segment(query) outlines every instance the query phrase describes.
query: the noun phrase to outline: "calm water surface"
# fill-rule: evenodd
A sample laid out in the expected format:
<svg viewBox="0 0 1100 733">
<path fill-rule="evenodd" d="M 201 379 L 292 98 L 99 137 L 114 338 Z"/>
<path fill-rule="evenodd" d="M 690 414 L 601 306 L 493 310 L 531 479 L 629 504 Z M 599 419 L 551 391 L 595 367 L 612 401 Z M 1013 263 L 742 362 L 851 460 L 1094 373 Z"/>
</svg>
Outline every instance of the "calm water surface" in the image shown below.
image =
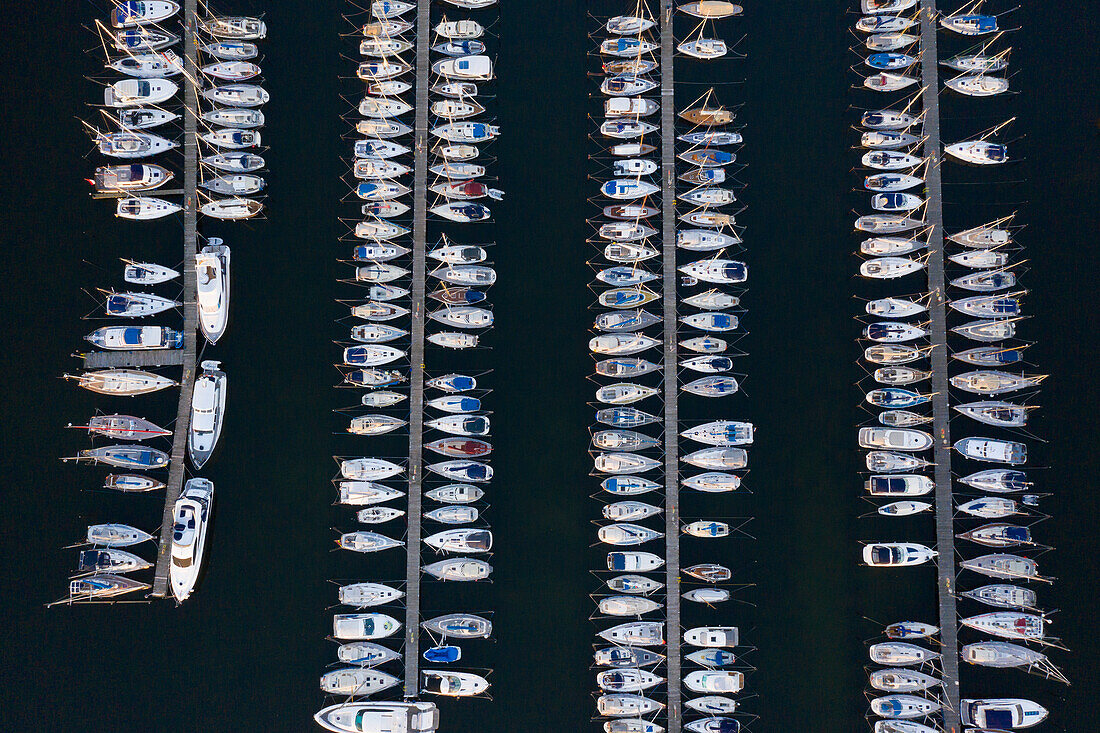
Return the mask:
<svg viewBox="0 0 1100 733">
<path fill-rule="evenodd" d="M 109 204 L 89 201 L 83 181 L 97 161 L 75 118 L 93 118 L 94 40 L 81 26 L 106 13 L 99 3 L 22 6 L 4 47 L 4 249 L 9 265 L 5 299 L 4 508 L 2 726 L 9 731 L 304 731 L 321 700 L 315 685 L 333 651 L 326 642 L 335 578 L 356 574 L 356 565 L 330 552 L 333 525 L 349 521 L 331 507 L 332 454 L 351 451 L 335 434 L 343 419 L 330 412 L 350 400 L 333 390 L 338 286 L 345 142 L 340 76 L 353 68 L 334 38 L 353 29 L 340 17 L 344 4 L 237 2 L 225 10 L 265 13 L 272 36 L 264 43 L 269 186 L 267 221 L 205 228 L 234 247 L 234 309 L 227 339 L 205 356 L 222 360 L 230 379 L 229 414 L 219 453 L 206 473 L 218 486 L 218 506 L 205 581 L 190 603 L 44 610 L 61 593 L 76 551 L 61 551 L 92 522 L 121 521 L 152 528 L 161 516 L 158 497 L 118 497 L 94 491 L 101 472 L 56 461 L 86 445 L 63 425 L 86 419 L 97 402 L 58 379 L 94 322 L 77 320 L 97 307 L 84 291 L 119 283 L 118 256 L 178 262 L 178 222 L 116 224 Z M 749 4 L 740 49 L 749 54 L 722 89 L 722 101 L 744 104 L 748 262 L 746 392 L 735 409 L 759 426 L 747 496 L 721 509 L 748 518 L 755 541 L 733 540 L 711 555 L 757 585 L 727 612 L 753 646 L 748 709 L 761 716 L 755 731 L 863 731 L 864 641 L 885 621 L 934 613 L 930 569 L 894 577 L 857 568 L 857 539 L 873 539 L 880 527 L 862 521 L 854 426 L 867 416 L 858 408 L 855 282 L 850 210 L 856 205 L 851 101 L 849 14 L 836 3 Z M 501 70 L 494 104 L 505 136 L 492 150 L 508 199 L 498 207 L 494 342 L 491 404 L 496 434 L 491 520 L 498 539 L 492 588 L 426 596 L 425 611 L 454 606 L 495 612 L 495 637 L 477 661 L 493 668 L 494 700 L 445 705 L 444 731 L 593 731 L 589 652 L 595 506 L 586 448 L 592 386 L 585 344 L 591 319 L 585 198 L 597 188 L 586 174 L 588 11 L 612 15 L 623 4 L 506 2 L 498 24 Z M 1055 516 L 1036 531 L 1059 550 L 1043 557 L 1044 571 L 1060 579 L 1043 597 L 1073 654 L 1054 653 L 1075 684 L 1068 689 L 1009 672 L 989 678 L 965 672 L 963 693 L 1031 695 L 1054 711 L 1043 731 L 1096 731 L 1096 643 L 1090 627 L 1097 582 L 1094 338 L 1097 100 L 1090 18 L 1017 12 L 1013 85 L 1025 93 L 969 121 L 977 106 L 944 104 L 945 134 L 962 136 L 1014 115 L 1023 161 L 993 190 L 947 182 L 948 215 L 963 219 L 1019 207 L 1027 248 L 1028 334 L 1038 367 L 1055 375 L 1043 390 L 1041 420 L 1044 508 Z M 170 395 L 137 402 L 136 414 L 168 421 L 176 400 Z"/>
</svg>

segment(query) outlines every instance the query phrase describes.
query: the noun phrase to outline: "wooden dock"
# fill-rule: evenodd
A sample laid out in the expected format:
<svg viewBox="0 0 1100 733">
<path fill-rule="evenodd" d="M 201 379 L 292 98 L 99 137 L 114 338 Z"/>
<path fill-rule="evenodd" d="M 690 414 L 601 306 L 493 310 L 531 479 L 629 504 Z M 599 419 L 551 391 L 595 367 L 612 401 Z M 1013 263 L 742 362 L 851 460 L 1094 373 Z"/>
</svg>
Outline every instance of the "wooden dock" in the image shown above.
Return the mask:
<svg viewBox="0 0 1100 733">
<path fill-rule="evenodd" d="M 680 520 L 678 498 L 679 483 L 678 426 L 678 373 L 676 235 L 676 208 L 674 64 L 675 42 L 672 19 L 675 8 L 673 0 L 663 0 L 661 8 L 661 87 L 662 255 L 664 346 L 663 358 L 665 523 L 667 675 L 667 730 L 671 733 L 680 733 L 682 716 L 681 693 L 681 637 L 679 576 L 680 572 Z"/>
<path fill-rule="evenodd" d="M 185 64 L 183 126 L 183 149 L 184 161 L 183 190 L 184 194 L 183 281 L 184 343 L 181 356 L 182 371 L 169 474 L 165 496 L 152 596 L 163 597 L 167 595 L 174 506 L 182 490 L 186 475 L 186 450 L 194 385 L 198 335 L 197 282 L 195 259 L 198 244 L 197 225 L 198 201 L 197 192 L 199 157 L 198 142 L 198 90 L 196 86 L 199 76 L 197 37 L 197 0 L 184 0 L 184 60 Z"/>
<path fill-rule="evenodd" d="M 152 368 L 183 365 L 186 360 L 185 349 L 158 349 L 143 351 L 96 351 L 82 355 L 85 369 L 124 368 Z"/>
<path fill-rule="evenodd" d="M 410 351 L 410 395 L 407 536 L 404 698 L 416 698 L 419 693 L 419 653 L 423 454 L 425 316 L 427 172 L 429 137 L 430 0 L 417 0 L 413 210 Z"/>
<path fill-rule="evenodd" d="M 959 703 L 959 660 L 955 587 L 955 559 L 951 460 L 950 413 L 948 398 L 949 386 L 944 251 L 943 207 L 941 176 L 942 151 L 938 97 L 937 14 L 934 0 L 921 0 L 921 57 L 924 111 L 924 153 L 929 162 L 926 175 L 926 220 L 929 227 L 927 266 L 930 314 L 933 428 L 934 441 L 935 515 L 937 542 L 939 620 L 942 658 L 943 720 L 945 733 L 960 733 Z"/>
</svg>

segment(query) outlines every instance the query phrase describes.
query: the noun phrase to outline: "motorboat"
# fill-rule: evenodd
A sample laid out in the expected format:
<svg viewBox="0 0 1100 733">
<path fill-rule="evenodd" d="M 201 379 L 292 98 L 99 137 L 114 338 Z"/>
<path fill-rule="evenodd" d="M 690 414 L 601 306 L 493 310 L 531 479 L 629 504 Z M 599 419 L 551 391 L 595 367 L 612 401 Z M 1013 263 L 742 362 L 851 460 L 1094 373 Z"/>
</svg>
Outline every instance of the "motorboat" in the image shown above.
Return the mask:
<svg viewBox="0 0 1100 733">
<path fill-rule="evenodd" d="M 923 475 L 911 474 L 895 475 L 873 475 L 865 482 L 865 488 L 870 496 L 881 497 L 906 497 L 926 495 L 933 490 L 934 484 L 931 479 Z"/>
<path fill-rule="evenodd" d="M 99 328 L 83 338 L 93 345 L 108 350 L 137 350 L 176 349 L 182 347 L 183 333 L 170 328 L 158 326 L 108 326 Z"/>
<path fill-rule="evenodd" d="M 423 628 L 444 638 L 485 639 L 490 637 L 492 630 L 492 623 L 487 619 L 473 614 L 454 613 L 435 617 L 420 624 Z"/>
<path fill-rule="evenodd" d="M 1031 727 L 1044 721 L 1048 715 L 1047 709 L 1035 702 L 1024 699 L 1003 698 L 1005 699 L 961 699 L 960 704 L 960 714 L 963 725 L 972 725 L 984 730 L 1005 730 Z"/>
<path fill-rule="evenodd" d="M 485 81 L 493 79 L 493 64 L 489 56 L 479 55 L 471 55 L 455 58 L 449 58 L 437 61 L 432 66 L 432 72 L 448 80 L 469 81 Z"/>
<path fill-rule="evenodd" d="M 188 440 L 188 453 L 192 463 L 197 469 L 201 469 L 213 452 L 221 433 L 224 415 L 227 387 L 227 378 L 225 373 L 220 370 L 220 361 L 203 361 L 201 365 L 203 372 L 196 378 L 192 400 Z"/>
<path fill-rule="evenodd" d="M 647 572 L 655 570 L 664 565 L 664 560 L 659 556 L 653 553 L 638 551 L 629 551 L 625 552 L 610 552 L 607 556 L 607 570 L 623 572 Z"/>
<path fill-rule="evenodd" d="M 489 686 L 488 681 L 478 675 L 472 673 L 441 670 L 422 670 L 422 692 L 430 694 L 437 694 L 452 697 L 468 697 L 483 693 Z"/>
<path fill-rule="evenodd" d="M 860 447 L 865 448 L 910 451 L 923 451 L 932 447 L 933 441 L 932 436 L 923 431 L 912 429 L 902 429 L 879 427 L 864 427 L 859 429 L 858 440 Z"/>
<path fill-rule="evenodd" d="M 115 108 L 124 108 L 145 105 L 153 106 L 162 104 L 170 99 L 178 92 L 179 88 L 175 83 L 167 79 L 153 78 L 128 78 L 116 82 L 104 88 L 104 106 Z"/>
<path fill-rule="evenodd" d="M 102 546 L 109 548 L 117 548 L 133 546 L 153 539 L 152 535 L 148 533 L 125 524 L 102 524 L 88 526 L 85 540 L 91 545 Z"/>
<path fill-rule="evenodd" d="M 199 322 L 203 334 L 209 343 L 216 344 L 224 333 L 227 326 L 230 294 L 230 248 L 221 243 L 221 239 L 212 239 L 210 244 L 204 246 L 196 256 L 197 295 Z"/>
<path fill-rule="evenodd" d="M 95 170 L 95 185 L 96 191 L 107 193 L 119 192 L 124 193 L 151 191 L 162 186 L 172 180 L 174 174 L 169 170 L 161 166 L 148 163 L 133 163 L 129 165 L 117 165 L 101 166 Z"/>
<path fill-rule="evenodd" d="M 955 442 L 954 449 L 963 456 L 973 460 L 1014 465 L 1026 463 L 1027 457 L 1027 448 L 1025 443 L 980 437 L 968 437 Z"/>
<path fill-rule="evenodd" d="M 903 567 L 923 564 L 933 559 L 939 554 L 930 548 L 916 543 L 868 543 L 863 549 L 863 559 L 866 564 L 873 567 Z"/>
<path fill-rule="evenodd" d="M 338 733 L 386 733 L 399 730 L 405 733 L 435 733 L 439 723 L 439 711 L 432 702 L 412 702 L 345 702 L 326 707 L 316 713 L 313 718 L 324 729 Z"/>
<path fill-rule="evenodd" d="M 76 572 L 85 573 L 122 573 L 135 572 L 151 568 L 153 564 L 134 554 L 122 550 L 109 548 L 80 551 Z"/>
<path fill-rule="evenodd" d="M 381 613 L 358 613 L 356 614 L 336 614 L 333 618 L 333 636 L 339 640 L 373 640 L 391 636 L 401 628 L 401 624 L 398 620 Z"/>
<path fill-rule="evenodd" d="M 192 478 L 187 481 L 181 496 L 176 502 L 173 512 L 171 563 L 169 567 L 169 581 L 174 596 L 179 604 L 189 597 L 196 583 L 201 568 L 212 506 L 214 484 L 205 478 Z"/>
<path fill-rule="evenodd" d="M 481 560 L 470 558 L 456 558 L 444 560 L 421 567 L 424 572 L 440 580 L 466 582 L 482 580 L 489 577 L 492 571 L 492 566 Z"/>
<path fill-rule="evenodd" d="M 737 627 L 723 626 L 715 626 L 713 627 L 697 627 L 689 629 L 683 632 L 683 642 L 691 646 L 706 648 L 731 648 L 739 645 L 739 636 Z"/>
</svg>

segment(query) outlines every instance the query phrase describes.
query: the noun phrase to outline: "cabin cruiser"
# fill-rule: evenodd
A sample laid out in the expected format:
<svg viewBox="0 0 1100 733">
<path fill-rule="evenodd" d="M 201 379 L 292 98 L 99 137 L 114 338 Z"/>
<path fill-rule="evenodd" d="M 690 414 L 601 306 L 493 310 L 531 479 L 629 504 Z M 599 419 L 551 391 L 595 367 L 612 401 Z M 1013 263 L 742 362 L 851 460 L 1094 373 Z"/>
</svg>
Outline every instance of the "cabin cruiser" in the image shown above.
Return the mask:
<svg viewBox="0 0 1100 733">
<path fill-rule="evenodd" d="M 492 534 L 489 530 L 464 528 L 441 531 L 423 539 L 424 543 L 439 552 L 466 553 L 475 554 L 489 552 L 492 546 Z"/>
<path fill-rule="evenodd" d="M 863 559 L 866 564 L 873 567 L 898 567 L 918 565 L 925 563 L 937 556 L 937 552 L 923 545 L 915 543 L 869 543 L 863 549 Z"/>
<path fill-rule="evenodd" d="M 109 350 L 131 350 L 176 349 L 182 347 L 183 339 L 182 332 L 165 327 L 157 326 L 109 326 L 100 328 L 85 336 L 85 340 L 98 347 Z"/>
<path fill-rule="evenodd" d="M 1046 719 L 1048 712 L 1044 707 L 1032 701 L 1024 699 L 961 699 L 960 704 L 960 713 L 963 724 L 977 726 L 982 729 L 995 730 L 1005 730 L 1032 727 Z"/>
<path fill-rule="evenodd" d="M 346 702 L 324 708 L 314 715 L 315 721 L 324 729 L 338 733 L 391 733 L 398 731 L 405 733 L 433 733 L 438 729 L 439 713 L 435 704 L 426 702 Z"/>
<path fill-rule="evenodd" d="M 1027 461 L 1027 448 L 1025 443 L 980 437 L 968 437 L 955 442 L 954 447 L 957 452 L 966 457 L 974 460 L 1015 465 L 1022 464 Z"/>
<path fill-rule="evenodd" d="M 169 580 L 174 597 L 180 604 L 189 597 L 196 583 L 202 564 L 207 532 L 210 520 L 214 487 L 211 481 L 201 478 L 188 479 L 180 498 L 175 504 L 172 531 L 171 564 L 169 568 Z"/>
<path fill-rule="evenodd" d="M 865 488 L 870 496 L 890 497 L 907 496 L 919 496 L 928 494 L 933 490 L 934 484 L 930 478 L 920 475 L 873 475 L 866 481 Z"/>
<path fill-rule="evenodd" d="M 96 190 L 100 192 L 140 192 L 153 190 L 162 186 L 173 178 L 173 173 L 162 166 L 145 163 L 114 166 L 103 166 L 96 169 L 94 178 Z"/>
<path fill-rule="evenodd" d="M 472 673 L 443 670 L 423 670 L 421 674 L 423 679 L 423 692 L 433 694 L 455 697 L 468 697 L 483 693 L 489 686 L 488 681 L 478 675 Z"/>
<path fill-rule="evenodd" d="M 480 55 L 471 55 L 455 58 L 449 58 L 437 61 L 432 66 L 432 72 L 448 80 L 471 81 L 485 81 L 493 79 L 493 65 L 491 60 L 488 56 Z"/>
<path fill-rule="evenodd" d="M 197 290 L 198 312 L 201 330 L 209 343 L 216 344 L 223 334 L 227 325 L 230 293 L 230 248 L 222 244 L 220 239 L 215 238 L 196 255 Z"/>
<path fill-rule="evenodd" d="M 710 648 L 736 647 L 739 643 L 739 636 L 737 627 L 718 626 L 714 627 L 698 627 L 687 630 L 683 634 L 683 640 L 686 644 L 697 647 Z"/>
<path fill-rule="evenodd" d="M 683 682 L 685 687 L 694 692 L 705 693 L 736 693 L 742 690 L 744 685 L 744 677 L 743 673 L 736 671 L 706 670 L 698 670 L 689 673 L 685 676 Z"/>
<path fill-rule="evenodd" d="M 202 361 L 201 366 L 203 371 L 195 380 L 188 440 L 188 452 L 194 466 L 199 470 L 206 463 L 215 448 L 221 432 L 224 416 L 227 387 L 227 378 L 225 373 L 220 370 L 220 361 Z"/>
<path fill-rule="evenodd" d="M 909 451 L 922 451 L 931 448 L 933 443 L 931 435 L 920 430 L 871 427 L 864 427 L 859 430 L 858 439 L 860 447 L 869 448 Z"/>
<path fill-rule="evenodd" d="M 104 89 L 104 104 L 109 107 L 118 108 L 134 107 L 145 104 L 150 105 L 158 105 L 164 103 L 175 95 L 179 88 L 175 83 L 167 79 L 151 78 L 133 78 L 118 81 Z"/>
</svg>

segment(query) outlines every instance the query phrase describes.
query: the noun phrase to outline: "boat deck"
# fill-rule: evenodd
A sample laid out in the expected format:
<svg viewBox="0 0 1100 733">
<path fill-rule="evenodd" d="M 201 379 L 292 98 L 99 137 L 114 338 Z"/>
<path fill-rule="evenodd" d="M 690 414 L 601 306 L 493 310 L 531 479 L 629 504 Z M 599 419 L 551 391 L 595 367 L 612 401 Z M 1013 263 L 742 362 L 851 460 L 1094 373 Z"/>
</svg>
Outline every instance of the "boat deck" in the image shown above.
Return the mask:
<svg viewBox="0 0 1100 733">
<path fill-rule="evenodd" d="M 945 733 L 959 733 L 961 724 L 959 714 L 959 660 L 955 587 L 955 560 L 952 489 L 949 384 L 944 263 L 944 243 L 940 123 L 938 98 L 937 13 L 934 0 L 921 0 L 921 36 L 920 55 L 925 112 L 924 131 L 925 136 L 924 153 L 929 159 L 926 178 L 927 207 L 926 216 L 929 227 L 927 271 L 930 294 L 932 391 L 935 479 L 935 517 L 937 544 L 939 621 L 942 659 L 943 719 Z"/>
<path fill-rule="evenodd" d="M 405 699 L 417 698 L 419 691 L 420 556 L 422 513 L 425 317 L 427 170 L 429 139 L 429 98 L 430 0 L 417 0 L 414 150 L 413 219 L 410 349 L 410 386 L 408 518 L 406 580 L 406 607 L 404 659 L 405 667 L 403 695 Z"/>
<path fill-rule="evenodd" d="M 661 7 L 661 144 L 662 174 L 662 269 L 664 332 L 663 382 L 664 386 L 664 443 L 666 602 L 667 672 L 667 730 L 671 733 L 680 733 L 682 716 L 681 693 L 680 597 L 679 584 L 680 564 L 679 467 L 678 444 L 679 440 L 677 330 L 676 210 L 674 63 L 675 39 L 673 28 L 674 4 L 672 0 L 663 0 Z"/>
<path fill-rule="evenodd" d="M 153 586 L 151 596 L 162 597 L 167 595 L 171 548 L 173 512 L 186 478 L 186 449 L 189 427 L 198 345 L 197 277 L 195 267 L 195 256 L 198 244 L 197 223 L 198 200 L 197 195 L 198 171 L 198 91 L 195 84 L 185 82 L 183 122 L 184 187 L 183 288 L 182 298 L 184 317 L 182 360 L 182 371 L 169 474 L 167 482 Z M 186 78 L 199 79 L 196 29 L 198 0 L 184 0 L 184 57 Z"/>
</svg>

